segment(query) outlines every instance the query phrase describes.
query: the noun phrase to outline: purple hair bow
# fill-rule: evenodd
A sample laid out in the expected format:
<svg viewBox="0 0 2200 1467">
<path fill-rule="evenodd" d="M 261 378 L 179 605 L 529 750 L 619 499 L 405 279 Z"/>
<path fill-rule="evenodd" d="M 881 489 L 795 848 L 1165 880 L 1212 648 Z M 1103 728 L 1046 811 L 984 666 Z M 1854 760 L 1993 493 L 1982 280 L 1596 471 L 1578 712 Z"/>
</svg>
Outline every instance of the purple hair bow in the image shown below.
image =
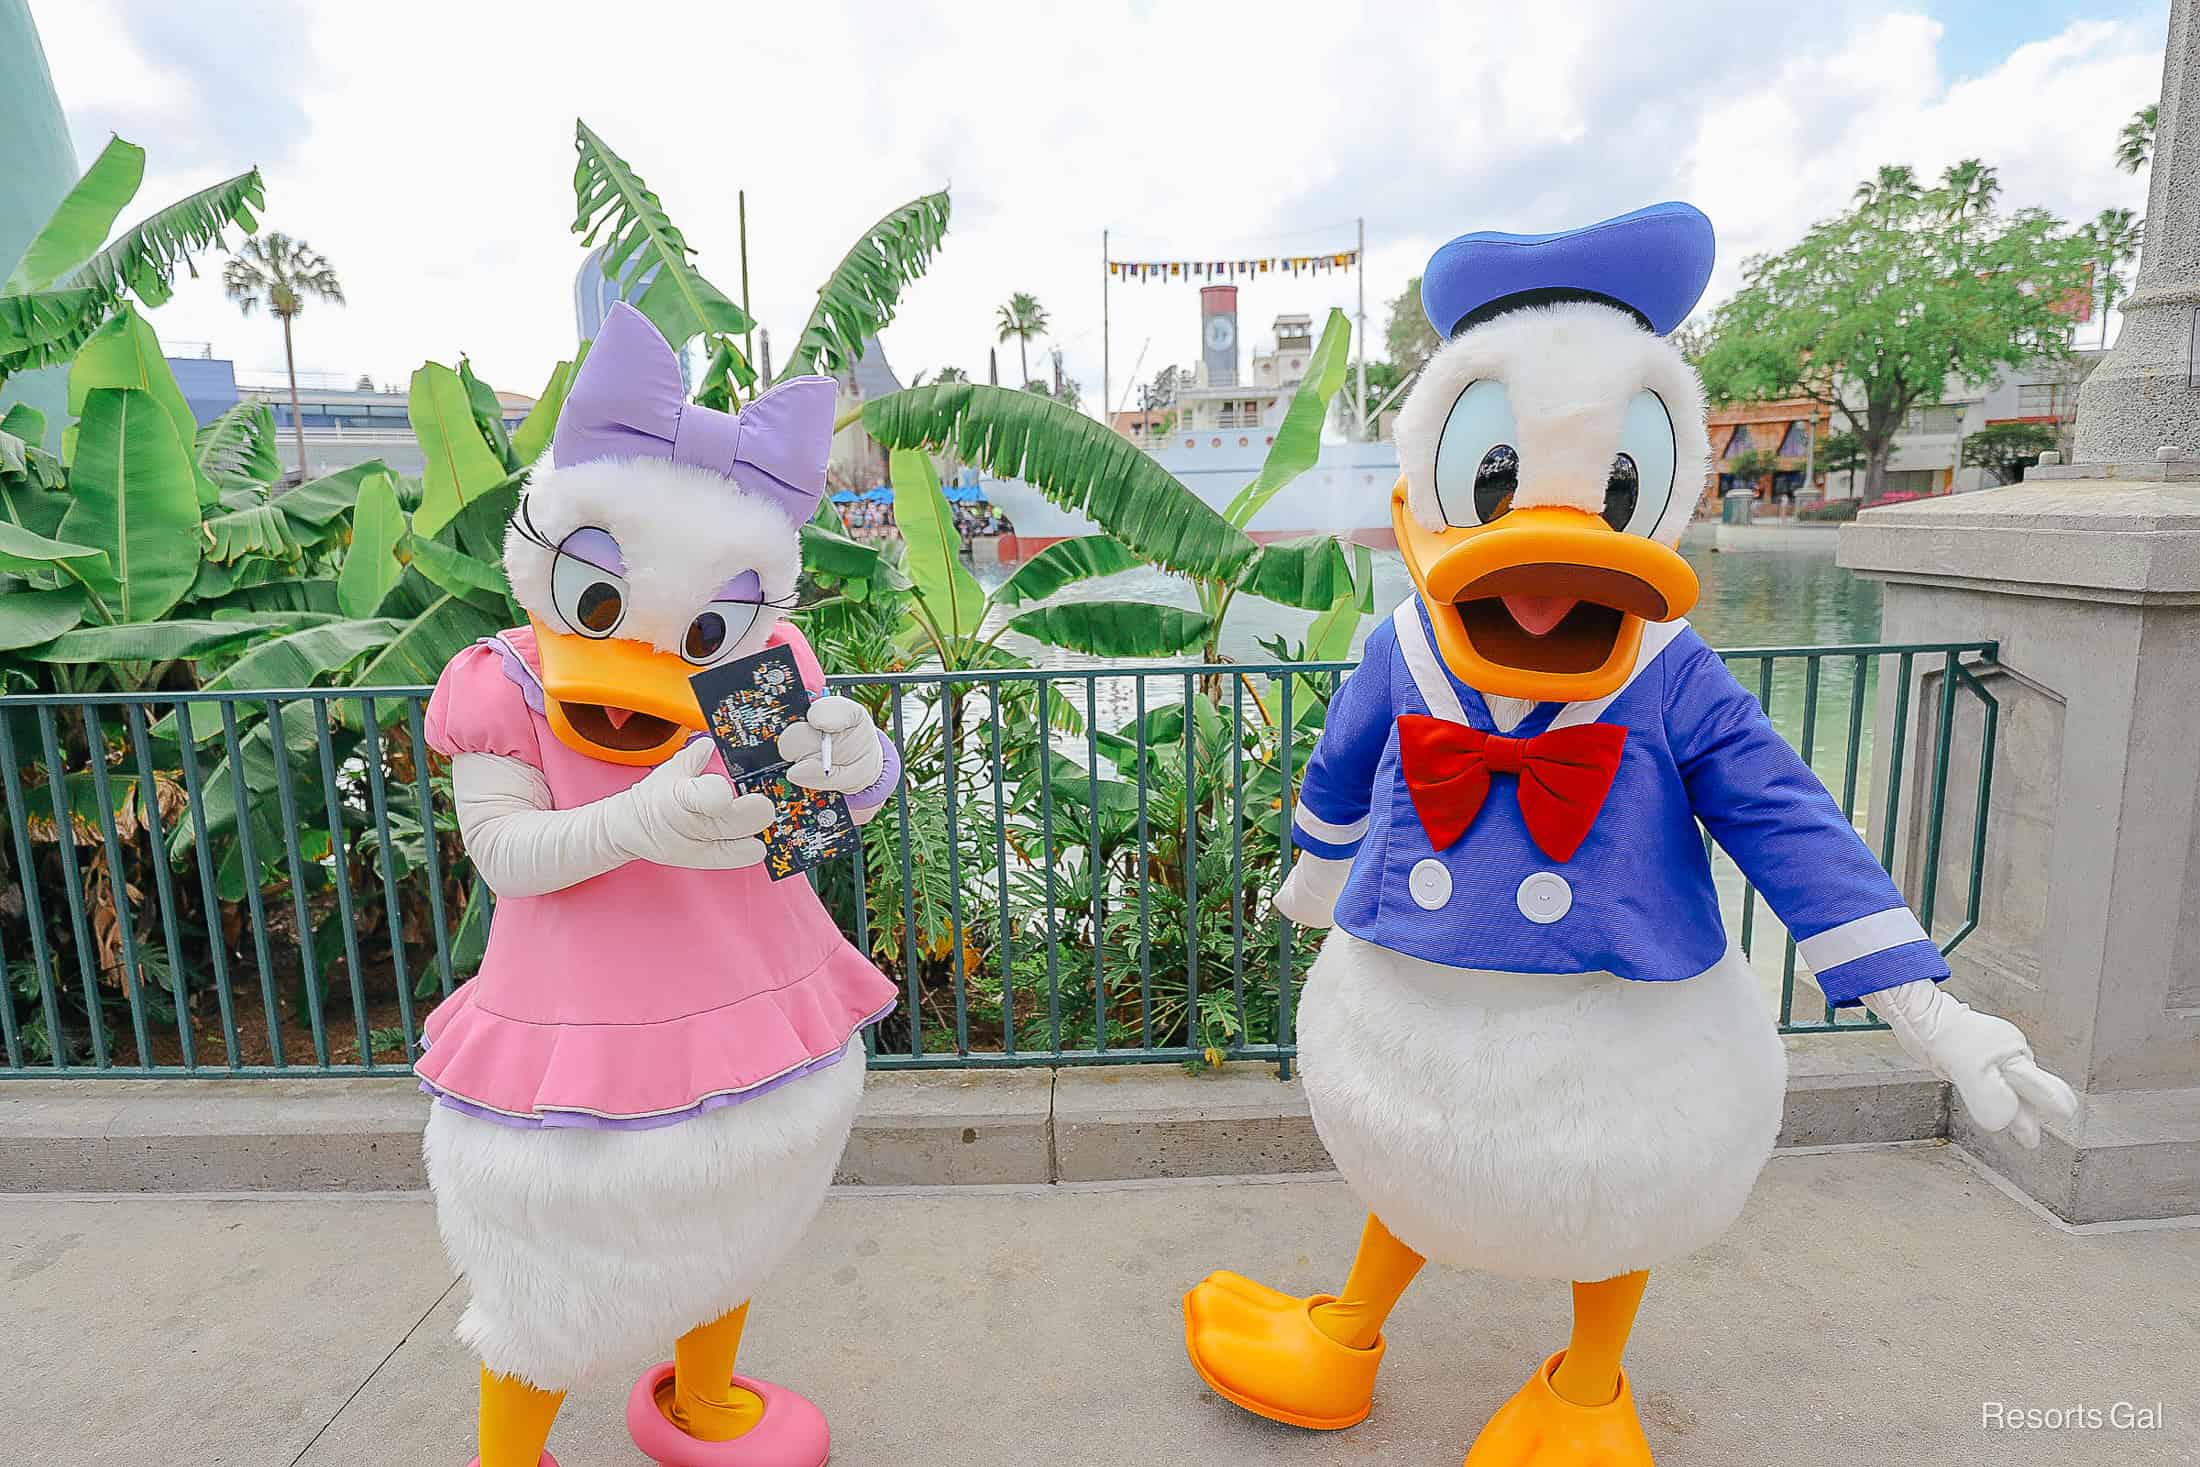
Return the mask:
<svg viewBox="0 0 2200 1467">
<path fill-rule="evenodd" d="M 799 525 L 812 515 L 824 489 L 837 392 L 833 379 L 821 376 L 796 377 L 765 392 L 736 415 L 686 402 L 677 356 L 648 318 L 624 301 L 612 307 L 568 393 L 552 442 L 552 463 L 559 468 L 605 459 L 653 457 L 710 470 L 765 498 Z"/>
</svg>

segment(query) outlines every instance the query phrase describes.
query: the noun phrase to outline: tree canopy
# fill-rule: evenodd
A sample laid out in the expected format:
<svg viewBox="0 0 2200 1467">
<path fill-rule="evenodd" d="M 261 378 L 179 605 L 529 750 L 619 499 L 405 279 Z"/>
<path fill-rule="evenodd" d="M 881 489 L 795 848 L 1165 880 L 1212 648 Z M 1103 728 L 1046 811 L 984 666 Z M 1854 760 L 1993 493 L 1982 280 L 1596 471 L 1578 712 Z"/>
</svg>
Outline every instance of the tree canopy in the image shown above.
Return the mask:
<svg viewBox="0 0 2200 1467">
<path fill-rule="evenodd" d="M 1938 187 L 1922 188 L 1908 168 L 1888 167 L 1859 187 L 1847 212 L 1813 225 L 1795 247 L 1745 263 L 1745 287 L 1714 314 L 1711 346 L 1700 363 L 1708 391 L 1721 400 L 1803 396 L 1828 406 L 1857 437 L 1864 458 L 1866 498 L 1880 493 L 1894 437 L 1912 406 L 1937 404 L 1950 381 L 1982 384 L 2006 366 L 2068 355 L 2072 298 L 2083 299 L 2088 246 L 2044 209 L 1996 210 L 1993 172 L 1968 159 L 1946 170 Z"/>
</svg>

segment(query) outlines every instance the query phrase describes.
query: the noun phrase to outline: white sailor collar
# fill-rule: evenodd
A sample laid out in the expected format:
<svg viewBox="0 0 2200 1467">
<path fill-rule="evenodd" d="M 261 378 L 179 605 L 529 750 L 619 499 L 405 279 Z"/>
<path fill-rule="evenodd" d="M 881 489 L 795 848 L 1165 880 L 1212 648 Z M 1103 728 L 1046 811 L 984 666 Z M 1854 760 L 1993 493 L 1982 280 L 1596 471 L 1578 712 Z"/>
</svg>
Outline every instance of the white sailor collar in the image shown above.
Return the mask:
<svg viewBox="0 0 2200 1467">
<path fill-rule="evenodd" d="M 1432 625 L 1418 590 L 1399 603 L 1392 617 L 1400 653 L 1418 692 L 1435 718 L 1473 727 L 1464 698 L 1473 698 L 1491 727 L 1501 726 L 1488 697 L 1459 681 L 1444 667 L 1432 644 Z M 1687 618 L 1676 618 L 1667 622 L 1645 623 L 1635 663 L 1619 688 L 1599 699 L 1558 705 L 1545 730 L 1595 722 L 1688 626 Z M 1523 725 L 1538 708 L 1554 705 L 1537 704 L 1502 726 L 1507 730 Z M 1500 700 L 1517 706 L 1517 700 Z"/>
</svg>

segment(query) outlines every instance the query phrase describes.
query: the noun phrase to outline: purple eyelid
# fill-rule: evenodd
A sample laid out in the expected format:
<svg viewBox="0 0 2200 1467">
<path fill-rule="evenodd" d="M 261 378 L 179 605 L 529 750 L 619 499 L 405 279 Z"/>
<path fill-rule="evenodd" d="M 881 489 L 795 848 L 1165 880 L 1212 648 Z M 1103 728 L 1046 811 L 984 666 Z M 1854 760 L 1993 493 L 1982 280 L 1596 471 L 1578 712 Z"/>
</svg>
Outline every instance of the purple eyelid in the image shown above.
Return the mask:
<svg viewBox="0 0 2200 1467">
<path fill-rule="evenodd" d="M 754 570 L 746 570 L 724 582 L 712 595 L 711 600 L 761 601 L 761 585 L 759 573 Z"/>
<path fill-rule="evenodd" d="M 559 553 L 568 555 L 613 574 L 624 575 L 627 569 L 620 546 L 610 533 L 598 527 L 584 527 L 574 531 L 560 542 Z"/>
</svg>

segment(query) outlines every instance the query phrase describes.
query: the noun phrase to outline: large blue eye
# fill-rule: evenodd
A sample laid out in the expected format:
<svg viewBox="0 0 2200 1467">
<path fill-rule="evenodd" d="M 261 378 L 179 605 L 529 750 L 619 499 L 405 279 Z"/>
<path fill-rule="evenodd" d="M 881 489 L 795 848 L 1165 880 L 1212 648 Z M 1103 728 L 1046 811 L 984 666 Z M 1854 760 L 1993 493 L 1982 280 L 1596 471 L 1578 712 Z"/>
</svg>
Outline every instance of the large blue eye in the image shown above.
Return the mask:
<svg viewBox="0 0 2200 1467">
<path fill-rule="evenodd" d="M 1436 496 L 1446 524 L 1461 528 L 1482 525 L 1509 511 L 1518 484 L 1520 463 L 1516 445 L 1517 427 L 1506 386 L 1493 378 L 1470 383 L 1455 402 L 1439 438 L 1434 469 Z"/>
<path fill-rule="evenodd" d="M 1659 394 L 1645 387 L 1630 400 L 1623 419 L 1621 439 L 1607 486 L 1604 516 L 1614 529 L 1645 536 L 1653 535 L 1671 500 L 1676 469 L 1675 435 L 1670 415 Z"/>
</svg>

